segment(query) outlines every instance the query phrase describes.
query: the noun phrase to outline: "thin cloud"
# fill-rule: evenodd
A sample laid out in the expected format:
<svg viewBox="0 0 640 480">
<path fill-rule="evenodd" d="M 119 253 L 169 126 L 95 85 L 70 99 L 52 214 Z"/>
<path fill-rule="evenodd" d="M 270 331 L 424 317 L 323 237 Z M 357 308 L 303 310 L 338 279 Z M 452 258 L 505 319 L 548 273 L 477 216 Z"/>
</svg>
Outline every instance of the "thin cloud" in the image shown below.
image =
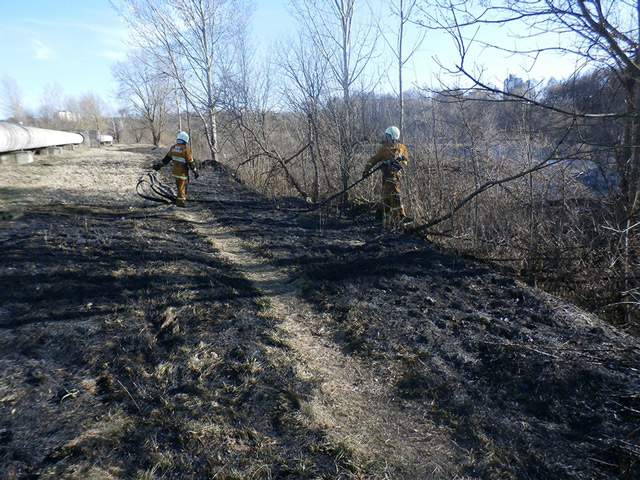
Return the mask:
<svg viewBox="0 0 640 480">
<path fill-rule="evenodd" d="M 37 25 L 40 29 L 70 32 L 83 37 L 84 41 L 76 47 L 76 54 L 80 54 L 83 48 L 110 60 L 121 61 L 126 58 L 126 51 L 124 39 L 127 35 L 127 31 L 122 25 L 108 26 L 94 22 L 83 22 L 76 19 L 53 20 L 47 19 L 36 19 L 30 18 L 25 21 L 33 25 Z M 54 49 L 48 47 L 39 41 L 31 40 L 36 47 L 36 58 L 42 60 L 49 60 L 55 57 Z M 67 42 L 75 36 L 66 35 L 65 37 L 57 39 Z"/>
<path fill-rule="evenodd" d="M 118 61 L 124 61 L 126 58 L 126 53 L 122 51 L 118 52 L 119 51 L 108 50 L 104 52 L 104 56 L 113 60 Z"/>
<path fill-rule="evenodd" d="M 124 26 L 118 25 L 106 25 L 97 21 L 91 22 L 84 19 L 57 19 L 53 20 L 28 18 L 24 22 L 34 24 L 40 27 L 49 28 L 54 28 L 58 30 L 70 31 L 77 32 L 82 30 L 97 33 L 101 37 L 109 39 L 118 39 L 127 33 Z"/>
<path fill-rule="evenodd" d="M 35 52 L 35 58 L 39 60 L 51 60 L 55 58 L 55 52 L 51 48 L 40 41 L 35 39 L 31 39 Z"/>
</svg>

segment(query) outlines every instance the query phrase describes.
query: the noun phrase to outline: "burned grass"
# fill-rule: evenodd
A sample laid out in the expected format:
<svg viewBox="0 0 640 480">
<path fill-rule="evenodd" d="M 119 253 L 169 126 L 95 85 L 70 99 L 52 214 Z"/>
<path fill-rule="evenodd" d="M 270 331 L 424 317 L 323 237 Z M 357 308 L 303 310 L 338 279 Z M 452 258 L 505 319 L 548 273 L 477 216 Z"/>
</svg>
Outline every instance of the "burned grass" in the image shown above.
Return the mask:
<svg viewBox="0 0 640 480">
<path fill-rule="evenodd" d="M 375 399 L 379 419 L 356 407 L 342 411 L 367 427 L 396 412 L 407 412 L 394 437 L 369 441 L 366 454 L 334 438 L 323 423 L 309 414 L 309 403 L 325 400 L 323 378 L 301 374 L 300 352 L 293 352 L 270 299 L 205 238 L 197 226 L 171 207 L 153 205 L 132 195 L 136 178 L 151 161 L 147 153 L 115 147 L 104 151 L 77 151 L 68 157 L 16 168 L 18 176 L 2 186 L 0 345 L 0 453 L 2 478 L 140 478 L 284 478 L 636 479 L 640 474 L 637 428 L 640 424 L 639 342 L 574 307 L 481 265 L 445 254 L 426 242 L 380 229 L 369 214 L 352 218 L 327 211 L 307 212 L 299 201 L 267 199 L 248 190 L 224 171 L 208 167 L 190 189 L 195 217 L 202 211 L 243 239 L 254 253 L 289 278 L 321 320 L 312 325 L 312 334 L 374 373 L 353 385 L 361 397 Z M 424 458 L 408 455 L 396 446 L 416 437 Z M 420 463 L 438 466 L 427 476 L 415 477 Z M 76 182 L 57 181 L 75 175 Z"/>
<path fill-rule="evenodd" d="M 175 478 L 242 478 L 260 471 L 278 476 L 298 469 L 291 459 L 336 471 L 331 456 L 317 453 L 324 445 L 320 432 L 306 431 L 296 420 L 299 400 L 309 387 L 295 378 L 285 360 L 287 354 L 273 355 L 274 346 L 253 287 L 201 248 L 189 227 L 164 216 L 130 220 L 123 211 L 110 219 L 90 220 L 81 216 L 47 217 L 46 235 L 27 236 L 4 250 L 2 337 L 3 366 L 2 405 L 4 441 L 2 446 L 4 478 L 77 478 L 88 474 L 100 478 L 105 472 L 117 479 L 159 475 Z M 25 213 L 24 222 L 37 221 Z"/>
<path fill-rule="evenodd" d="M 325 327 L 344 351 L 379 366 L 383 380 L 392 384 L 401 403 L 449 432 L 458 452 L 458 473 L 469 478 L 550 478 L 631 479 L 640 477 L 640 451 L 637 432 L 640 407 L 638 373 L 640 351 L 637 340 L 568 304 L 483 265 L 444 254 L 430 243 L 385 231 L 376 226 L 372 214 L 364 217 L 324 217 L 319 213 L 303 214 L 291 223 L 286 212 L 280 216 L 254 220 L 237 231 L 258 242 L 270 262 L 288 269 L 301 281 L 306 299 L 327 315 Z M 228 214 L 230 223 L 235 224 L 235 214 Z"/>
<path fill-rule="evenodd" d="M 113 203 L 113 196 L 106 196 L 101 204 L 90 205 L 72 193 L 49 204 L 45 198 L 20 202 L 21 216 L 2 224 L 2 304 L 0 312 L 2 380 L 0 384 L 0 452 L 0 477 L 4 478 L 309 478 L 315 475 L 341 476 L 342 463 L 321 431 L 311 429 L 299 419 L 299 403 L 311 387 L 294 375 L 285 346 L 271 334 L 272 320 L 264 314 L 263 301 L 254 287 L 211 251 L 188 223 L 177 218 L 171 209 Z M 5 203 L 7 212 L 17 206 Z"/>
</svg>

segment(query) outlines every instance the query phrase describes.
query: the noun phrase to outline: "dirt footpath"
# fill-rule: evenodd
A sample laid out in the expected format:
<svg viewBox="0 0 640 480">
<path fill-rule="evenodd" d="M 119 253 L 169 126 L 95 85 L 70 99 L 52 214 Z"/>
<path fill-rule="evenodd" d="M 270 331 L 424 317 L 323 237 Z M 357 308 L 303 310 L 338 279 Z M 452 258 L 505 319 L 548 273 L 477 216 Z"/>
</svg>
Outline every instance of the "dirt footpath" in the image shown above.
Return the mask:
<svg viewBox="0 0 640 480">
<path fill-rule="evenodd" d="M 92 150 L 78 150 L 9 169 L 0 180 L 0 233 L 2 286 L 0 353 L 0 478 L 179 478 L 520 479 L 631 479 L 640 477 L 640 381 L 640 343 L 579 310 L 479 264 L 448 256 L 427 243 L 380 229 L 371 216 L 348 218 L 329 212 L 302 212 L 307 206 L 294 199 L 271 200 L 249 190 L 223 170 L 204 165 L 200 179 L 190 184 L 187 210 L 152 202 L 134 195 L 136 180 L 165 152 L 145 147 L 116 146 Z M 170 185 L 167 171 L 159 176 Z"/>
</svg>

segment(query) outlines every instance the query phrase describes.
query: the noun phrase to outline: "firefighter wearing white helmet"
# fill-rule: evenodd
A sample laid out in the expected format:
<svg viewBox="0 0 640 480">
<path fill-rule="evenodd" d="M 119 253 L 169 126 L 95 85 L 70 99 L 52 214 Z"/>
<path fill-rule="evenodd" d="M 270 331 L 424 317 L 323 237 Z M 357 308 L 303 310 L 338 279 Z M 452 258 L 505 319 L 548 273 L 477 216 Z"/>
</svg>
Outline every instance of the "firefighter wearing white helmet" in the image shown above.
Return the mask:
<svg viewBox="0 0 640 480">
<path fill-rule="evenodd" d="M 392 141 L 397 142 L 399 141 L 400 133 L 400 129 L 394 126 L 389 126 L 385 131 L 385 135 L 389 135 L 391 137 Z"/>
<path fill-rule="evenodd" d="M 388 215 L 405 223 L 411 222 L 413 220 L 406 216 L 405 210 L 402 202 L 401 193 L 400 182 L 402 175 L 402 171 L 407 165 L 409 161 L 409 157 L 407 149 L 405 145 L 399 142 L 400 134 L 400 130 L 395 126 L 389 126 L 385 131 L 385 138 L 376 154 L 370 158 L 366 164 L 363 172 L 363 176 L 367 176 L 372 168 L 380 162 L 385 162 L 382 168 L 383 194 L 383 198 L 378 207 L 378 216 L 382 217 L 383 214 Z"/>
<path fill-rule="evenodd" d="M 200 176 L 191 152 L 187 144 L 189 140 L 189 135 L 185 132 L 178 132 L 176 143 L 170 149 L 166 156 L 159 162 L 152 166 L 156 172 L 173 160 L 171 175 L 175 178 L 177 191 L 176 205 L 182 207 L 186 207 L 186 189 L 188 180 L 189 170 L 192 171 L 196 179 Z"/>
</svg>

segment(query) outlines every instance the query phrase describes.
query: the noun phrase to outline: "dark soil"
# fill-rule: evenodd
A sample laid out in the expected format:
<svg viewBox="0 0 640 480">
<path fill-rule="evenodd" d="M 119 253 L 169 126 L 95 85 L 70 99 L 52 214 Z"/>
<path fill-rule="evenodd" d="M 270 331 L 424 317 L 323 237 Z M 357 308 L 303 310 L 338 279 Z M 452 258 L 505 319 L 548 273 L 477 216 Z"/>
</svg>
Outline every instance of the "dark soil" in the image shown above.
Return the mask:
<svg viewBox="0 0 640 480">
<path fill-rule="evenodd" d="M 99 150 L 79 150 L 13 168 L 0 185 L 1 300 L 0 305 L 0 477 L 10 479 L 80 479 L 415 478 L 416 465 L 383 457 L 384 448 L 363 454 L 306 415 L 306 403 L 321 392 L 322 379 L 301 377 L 295 365 L 300 359 L 278 330 L 279 319 L 271 312 L 263 294 L 175 207 L 149 202 L 134 195 L 135 181 L 162 152 L 144 148 L 113 147 Z M 448 435 L 447 446 L 436 436 L 424 451 L 425 462 L 437 457 L 442 469 L 419 478 L 498 479 L 639 479 L 640 471 L 640 341 L 569 304 L 475 262 L 451 256 L 427 242 L 381 228 L 370 213 L 358 216 L 329 209 L 305 212 L 308 206 L 295 199 L 269 199 L 249 190 L 219 166 L 203 165 L 200 179 L 190 184 L 190 216 L 209 216 L 246 243 L 269 266 L 286 274 L 325 323 L 317 337 L 374 370 L 390 390 L 389 407 L 424 421 L 396 431 L 398 438 L 423 436 L 427 422 Z"/>
</svg>

